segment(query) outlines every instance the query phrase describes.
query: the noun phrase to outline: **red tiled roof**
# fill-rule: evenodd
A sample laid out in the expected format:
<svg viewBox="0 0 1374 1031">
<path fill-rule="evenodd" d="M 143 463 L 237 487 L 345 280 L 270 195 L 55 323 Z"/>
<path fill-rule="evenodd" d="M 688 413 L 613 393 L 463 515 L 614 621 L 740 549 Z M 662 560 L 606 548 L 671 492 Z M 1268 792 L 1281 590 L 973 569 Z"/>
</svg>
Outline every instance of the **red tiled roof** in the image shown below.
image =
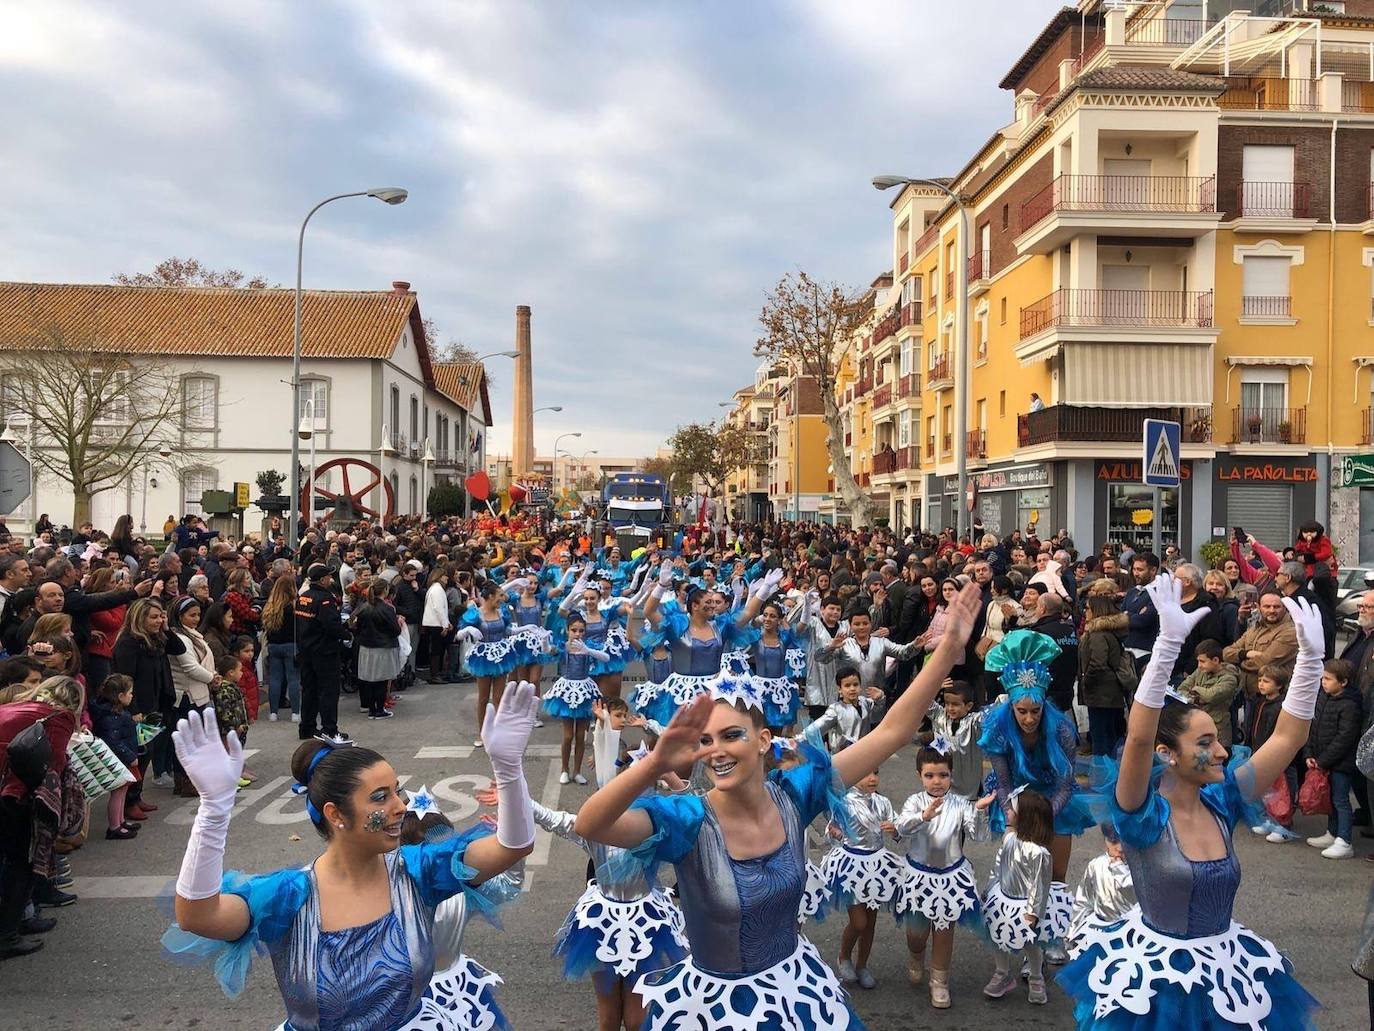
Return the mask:
<svg viewBox="0 0 1374 1031">
<path fill-rule="evenodd" d="M 252 357 L 289 357 L 292 352 L 294 291 L 287 289 L 257 289 L 0 282 L 0 348 L 22 348 L 37 334 L 55 326 L 70 340 L 97 350 L 147 354 Z M 414 292 L 309 290 L 302 294 L 302 355 L 307 358 L 390 358 L 405 325 L 419 326 L 417 302 Z M 428 372 L 428 354 L 419 328 L 421 362 Z"/>
<path fill-rule="evenodd" d="M 433 363 L 434 387 L 467 411 L 480 414 L 485 425 L 492 425 L 491 408 L 484 366 L 479 362 L 459 362 L 455 363 Z"/>
</svg>

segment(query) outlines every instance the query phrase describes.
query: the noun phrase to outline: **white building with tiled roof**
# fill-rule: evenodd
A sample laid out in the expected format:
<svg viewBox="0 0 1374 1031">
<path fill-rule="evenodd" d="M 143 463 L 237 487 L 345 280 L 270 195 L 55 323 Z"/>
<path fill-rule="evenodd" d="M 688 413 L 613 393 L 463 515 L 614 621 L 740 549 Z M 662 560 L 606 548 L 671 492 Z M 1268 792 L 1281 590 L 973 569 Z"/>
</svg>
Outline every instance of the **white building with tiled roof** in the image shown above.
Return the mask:
<svg viewBox="0 0 1374 1031">
<path fill-rule="evenodd" d="M 186 410 L 180 426 L 168 427 L 169 460 L 153 462 L 146 479 L 140 474 L 92 498 L 92 522 L 108 530 L 119 515 L 130 512 L 136 525 L 159 531 L 167 516 L 199 511 L 202 492 L 247 482 L 255 499 L 257 473 L 273 468 L 289 478 L 291 430 L 302 419 L 313 418 L 317 497 L 348 491 L 361 509 L 377 510 L 389 482 L 398 515 L 421 512 L 424 483 L 461 479 L 484 466 L 487 430 L 493 419 L 482 365 L 432 363 L 416 293 L 403 281 L 386 291 L 306 291 L 303 295 L 301 412 L 292 415 L 290 387 L 294 292 L 288 289 L 173 288 L 0 282 L 0 349 L 22 349 L 44 327 L 58 327 L 68 339 L 88 341 L 93 349 L 128 356 L 148 355 L 181 381 Z M 72 521 L 73 499 L 70 487 L 45 477 L 38 484 L 36 509 L 22 503 L 9 519 L 11 526 L 27 525 L 29 516 L 46 512 L 56 525 Z M 31 429 L 0 381 L 0 414 L 24 450 Z M 247 528 L 256 528 L 261 513 L 251 507 L 244 516 Z M 301 444 L 301 461 L 309 463 L 310 445 Z M 435 461 L 425 469 L 426 443 Z M 52 447 L 39 436 L 34 447 Z"/>
</svg>

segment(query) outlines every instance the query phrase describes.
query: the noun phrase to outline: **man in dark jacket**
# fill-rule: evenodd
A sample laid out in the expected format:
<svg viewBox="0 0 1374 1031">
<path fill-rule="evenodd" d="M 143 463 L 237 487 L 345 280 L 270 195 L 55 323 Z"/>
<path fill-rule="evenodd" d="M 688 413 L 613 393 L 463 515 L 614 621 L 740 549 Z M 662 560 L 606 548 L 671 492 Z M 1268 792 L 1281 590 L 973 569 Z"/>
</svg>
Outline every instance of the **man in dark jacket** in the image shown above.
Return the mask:
<svg viewBox="0 0 1374 1031">
<path fill-rule="evenodd" d="M 1128 617 L 1129 624 L 1125 644 L 1134 654 L 1137 673 L 1142 670 L 1158 634 L 1159 626 L 1158 615 L 1145 588 L 1153 581 L 1159 570 L 1159 559 L 1150 552 L 1141 552 L 1133 556 L 1131 563 L 1131 574 L 1134 585 L 1127 593 L 1122 603 L 1122 610 Z"/>
<path fill-rule="evenodd" d="M 1063 602 L 1057 595 L 1045 593 L 1038 600 L 1035 620 L 1024 628 L 1046 635 L 1059 645 L 1062 653 L 1049 664 L 1051 681 L 1048 693 L 1051 701 L 1063 712 L 1072 713 L 1073 687 L 1078 671 L 1078 640 L 1077 633 L 1072 623 L 1065 619 Z"/>
<path fill-rule="evenodd" d="M 345 635 L 338 601 L 332 590 L 332 573 L 327 565 L 316 563 L 308 568 L 309 588 L 298 596 L 295 607 L 299 661 L 301 673 L 301 719 L 298 732 L 301 740 L 317 737 L 335 745 L 347 743 L 350 737 L 339 730 L 337 718 L 341 673 L 341 644 Z M 317 717 L 320 730 L 316 733 Z"/>
<path fill-rule="evenodd" d="M 416 668 L 424 605 L 424 594 L 419 580 L 424 564 L 412 558 L 401 565 L 399 575 L 392 581 L 394 593 L 394 606 L 399 616 L 405 619 L 411 650 L 405 662 L 405 668 L 413 674 Z"/>
<path fill-rule="evenodd" d="M 1361 734 L 1363 703 L 1353 681 L 1353 667 L 1343 660 L 1331 660 L 1326 663 L 1305 752 L 1305 764 L 1309 770 L 1320 770 L 1329 774 L 1333 810 L 1328 816 L 1327 831 L 1324 835 L 1307 839 L 1310 846 L 1323 849 L 1322 857 L 1334 859 L 1350 858 L 1354 854 L 1351 844 L 1353 832 L 1350 796 L 1354 778 L 1359 775 L 1355 763 L 1355 753 Z"/>
<path fill-rule="evenodd" d="M 1363 713 L 1362 732 L 1374 724 L 1374 591 L 1367 591 L 1357 599 L 1357 631 L 1341 652 L 1340 658 L 1351 663 L 1353 682 L 1362 699 Z M 1374 836 L 1374 831 L 1369 830 L 1371 819 L 1369 796 L 1369 779 L 1358 775 L 1354 781 L 1354 790 L 1359 807 L 1355 815 L 1355 825 L 1366 829 L 1361 831 L 1362 836 L 1369 837 Z"/>
<path fill-rule="evenodd" d="M 1175 568 L 1174 575 L 1180 582 L 1181 590 L 1180 603 L 1185 614 L 1207 608 L 1208 612 L 1193 628 L 1183 643 L 1179 656 L 1174 665 L 1172 673 L 1172 682 L 1175 686 L 1196 669 L 1196 647 L 1202 640 L 1213 640 L 1220 646 L 1225 644 L 1225 632 L 1217 601 L 1212 594 L 1204 589 L 1202 572 L 1197 566 L 1190 563 L 1181 563 Z"/>
<path fill-rule="evenodd" d="M 139 597 L 148 595 L 153 587 L 153 580 L 142 581 L 133 589 L 102 592 L 94 595 L 86 595 L 80 585 L 79 574 L 71 560 L 64 558 L 55 558 L 49 562 L 45 570 L 48 579 L 61 587 L 64 597 L 61 611 L 71 616 L 73 637 L 79 651 L 85 653 L 90 637 L 90 615 L 94 612 L 107 610 L 131 603 Z"/>
</svg>

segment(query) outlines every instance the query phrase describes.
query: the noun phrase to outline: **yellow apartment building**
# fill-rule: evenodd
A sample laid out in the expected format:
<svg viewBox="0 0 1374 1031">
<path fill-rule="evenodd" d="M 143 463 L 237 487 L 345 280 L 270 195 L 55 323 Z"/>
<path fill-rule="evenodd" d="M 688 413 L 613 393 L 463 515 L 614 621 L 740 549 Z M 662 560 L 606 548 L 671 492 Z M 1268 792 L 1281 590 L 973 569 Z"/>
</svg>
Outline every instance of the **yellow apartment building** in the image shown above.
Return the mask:
<svg viewBox="0 0 1374 1031">
<path fill-rule="evenodd" d="M 831 492 L 826 449 L 827 433 L 820 394 L 815 379 L 809 376 L 798 376 L 788 369 L 782 369 L 774 383 L 773 418 L 766 431 L 768 451 L 768 495 L 772 517 L 779 519 L 817 520 L 821 505 Z"/>
<path fill-rule="evenodd" d="M 968 242 L 961 239 L 957 209 L 936 188 L 910 185 L 893 199 L 893 283 L 867 346 L 859 355 L 854 389 L 871 407 L 872 450 L 856 457 L 894 525 L 951 526 L 962 499 L 993 532 L 1067 527 L 1082 549 L 1110 540 L 1147 545 L 1152 533 L 1151 492 L 1139 484 L 1143 420 L 1149 416 L 1182 423 L 1182 487 L 1164 492 L 1163 535 L 1189 553 L 1238 524 L 1274 546 L 1291 541 L 1298 523 L 1314 517 L 1328 525 L 1345 564 L 1374 561 L 1374 489 L 1340 484 L 1341 458 L 1371 446 L 1371 367 L 1374 353 L 1374 0 L 1348 0 L 1308 12 L 1305 0 L 1242 4 L 1189 2 L 1112 5 L 1086 0 L 1056 11 L 1000 83 L 1012 94 L 1014 116 L 947 182 L 968 207 Z M 969 319 L 969 381 L 961 383 L 955 351 L 960 319 Z M 955 448 L 963 447 L 973 485 L 969 498 L 957 499 Z M 955 425 L 955 395 L 967 388 L 967 425 Z M 957 311 L 959 275 L 969 276 L 969 308 Z"/>
<path fill-rule="evenodd" d="M 734 406 L 724 418 L 727 424 L 749 432 L 754 449 L 751 461 L 730 472 L 725 479 L 726 502 L 731 519 L 756 522 L 768 519 L 772 511 L 769 491 L 771 454 L 770 432 L 776 404 L 775 388 L 783 370 L 763 365 L 757 371 L 754 383 L 740 388 L 733 393 Z"/>
</svg>

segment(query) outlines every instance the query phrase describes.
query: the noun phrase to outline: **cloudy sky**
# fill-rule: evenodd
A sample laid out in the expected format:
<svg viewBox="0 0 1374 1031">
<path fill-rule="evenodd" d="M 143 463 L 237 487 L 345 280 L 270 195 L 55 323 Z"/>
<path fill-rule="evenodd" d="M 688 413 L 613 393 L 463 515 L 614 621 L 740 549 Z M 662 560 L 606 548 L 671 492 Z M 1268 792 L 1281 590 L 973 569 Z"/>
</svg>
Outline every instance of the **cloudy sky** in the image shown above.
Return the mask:
<svg viewBox="0 0 1374 1031">
<path fill-rule="evenodd" d="M 867 185 L 873 173 L 950 174 L 1010 115 L 1011 100 L 995 84 L 1060 4 L 1043 0 L 987 0 L 973 7 L 922 0 L 733 0 L 717 2 L 263 2 L 106 4 L 50 0 L 0 5 L 0 94 L 6 98 L 6 141 L 0 149 L 0 279 L 98 283 L 177 254 L 291 283 L 298 221 L 318 198 L 379 183 L 407 186 L 412 199 L 397 209 L 359 200 L 334 205 L 313 222 L 307 241 L 307 287 L 386 288 L 394 278 L 412 281 L 425 314 L 481 352 L 510 348 L 516 304 L 533 306 L 536 404 L 565 407 L 536 417 L 536 446 L 545 454 L 557 432 L 582 431 L 578 447 L 616 456 L 648 454 L 680 423 L 716 417 L 734 389 L 752 380 L 757 313 L 765 291 L 792 268 L 857 286 L 868 283 L 890 261 L 888 198 Z M 509 450 L 510 363 L 498 359 L 492 451 Z"/>
</svg>

